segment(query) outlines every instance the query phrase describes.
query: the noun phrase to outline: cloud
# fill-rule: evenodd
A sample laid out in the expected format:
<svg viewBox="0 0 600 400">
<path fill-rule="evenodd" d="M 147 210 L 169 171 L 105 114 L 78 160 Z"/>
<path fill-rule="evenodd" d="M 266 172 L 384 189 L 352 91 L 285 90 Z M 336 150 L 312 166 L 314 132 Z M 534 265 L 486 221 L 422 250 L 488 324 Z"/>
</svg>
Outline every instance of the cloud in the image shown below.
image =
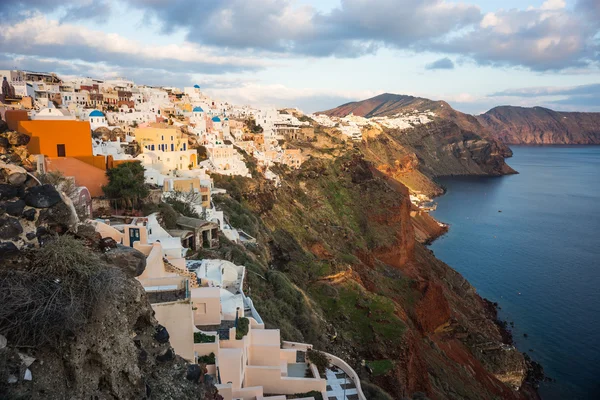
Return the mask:
<svg viewBox="0 0 600 400">
<path fill-rule="evenodd" d="M 296 107 L 308 113 L 332 108 L 348 102 L 372 97 L 383 92 L 382 90 L 334 90 L 326 88 L 294 88 L 281 84 L 271 84 L 254 80 L 233 79 L 222 77 L 197 81 L 204 92 L 216 98 L 230 102 L 234 104 L 270 107 Z"/>
<path fill-rule="evenodd" d="M 600 25 L 600 2 L 596 0 L 579 0 L 574 8 L 567 8 L 565 0 L 547 0 L 538 8 L 499 10 L 483 15 L 477 6 L 443 0 L 342 0 L 339 6 L 326 13 L 319 12 L 310 6 L 299 5 L 291 0 L 224 0 L 217 2 L 205 0 L 182 0 L 171 2 L 152 0 L 129 0 L 130 4 L 143 10 L 161 23 L 164 31 L 169 32 L 177 27 L 187 30 L 187 41 L 209 45 L 322 57 L 355 57 L 375 53 L 382 47 L 465 55 L 483 65 L 522 66 L 534 70 L 541 71 L 588 67 L 599 57 L 600 46 L 594 37 L 598 34 Z"/>
<path fill-rule="evenodd" d="M 60 1 L 44 0 L 2 0 L 0 3 L 0 20 L 5 21 L 15 21 L 31 15 L 37 12 L 48 13 L 58 11 L 62 16 L 61 21 L 89 20 L 106 21 L 112 11 L 110 0 L 64 0 Z"/>
<path fill-rule="evenodd" d="M 430 70 L 440 70 L 438 69 L 446 70 L 450 70 L 455 68 L 455 64 L 454 63 L 451 59 L 446 57 L 446 58 L 439 59 L 425 66 L 425 69 Z"/>
<path fill-rule="evenodd" d="M 213 49 L 186 42 L 179 44 L 162 45 L 156 46 L 128 39 L 120 35 L 91 30 L 77 25 L 61 23 L 38 14 L 16 23 L 0 25 L 0 53 L 24 56 L 34 56 L 97 63 L 104 63 L 115 67 L 128 68 L 135 67 L 168 71 L 174 73 L 201 73 L 216 74 L 230 72 L 252 71 L 264 68 L 268 63 L 253 56 L 234 56 L 225 52 L 217 53 Z"/>
<path fill-rule="evenodd" d="M 574 111 L 600 111 L 600 84 L 590 84 L 586 85 L 563 87 L 535 87 L 511 89 L 491 94 L 489 97 L 494 98 L 500 97 L 514 100 L 515 98 L 533 105 L 543 105 L 553 109 L 560 105 L 561 110 Z"/>
<path fill-rule="evenodd" d="M 451 3 L 444 0 L 344 0 L 341 5 L 326 13 L 320 13 L 311 6 L 299 5 L 291 0 L 222 0 L 217 2 L 210 0 L 183 0 L 168 2 L 153 0 L 129 0 L 129 4 L 145 11 L 148 15 L 161 23 L 163 31 L 171 32 L 176 28 L 186 28 L 188 41 L 209 45 L 317 56 L 353 57 L 373 53 L 382 45 L 403 48 L 416 46 L 417 42 L 429 40 L 447 34 L 453 30 L 481 20 L 481 12 L 477 6 Z"/>
<path fill-rule="evenodd" d="M 591 96 L 596 96 L 600 97 L 600 84 L 590 84 L 588 85 L 584 85 L 565 87 L 535 87 L 512 89 L 494 93 L 489 96 L 493 97 L 504 96 L 529 97 L 536 97 L 553 96 L 568 95 Z"/>
<path fill-rule="evenodd" d="M 567 9 L 563 0 L 548 0 L 539 8 L 500 10 L 486 14 L 478 25 L 471 30 L 447 40 L 434 43 L 432 48 L 439 51 L 467 55 L 482 65 L 506 65 L 510 66 L 521 65 L 533 70 L 542 71 L 589 66 L 597 60 L 600 49 L 598 42 L 593 39 L 598 32 L 598 22 L 583 10 L 585 1 L 579 3 L 575 10 Z"/>
</svg>

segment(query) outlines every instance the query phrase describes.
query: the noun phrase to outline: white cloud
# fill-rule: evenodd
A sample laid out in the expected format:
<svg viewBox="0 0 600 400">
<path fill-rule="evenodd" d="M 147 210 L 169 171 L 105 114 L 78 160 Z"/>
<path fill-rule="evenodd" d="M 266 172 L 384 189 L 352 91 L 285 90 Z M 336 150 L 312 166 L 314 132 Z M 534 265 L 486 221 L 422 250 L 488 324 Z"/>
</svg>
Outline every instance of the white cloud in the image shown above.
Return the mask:
<svg viewBox="0 0 600 400">
<path fill-rule="evenodd" d="M 0 51 L 13 54 L 51 56 L 68 59 L 79 59 L 90 62 L 101 61 L 116 65 L 127 66 L 138 64 L 149 66 L 153 63 L 162 68 L 168 67 L 168 63 L 173 63 L 173 68 L 177 68 L 176 62 L 182 64 L 191 70 L 207 68 L 216 69 L 221 68 L 238 70 L 264 68 L 268 64 L 255 56 L 238 56 L 217 54 L 214 49 L 187 42 L 158 46 L 129 39 L 115 33 L 91 30 L 82 26 L 64 23 L 49 19 L 39 13 L 20 22 L 0 25 Z"/>
</svg>

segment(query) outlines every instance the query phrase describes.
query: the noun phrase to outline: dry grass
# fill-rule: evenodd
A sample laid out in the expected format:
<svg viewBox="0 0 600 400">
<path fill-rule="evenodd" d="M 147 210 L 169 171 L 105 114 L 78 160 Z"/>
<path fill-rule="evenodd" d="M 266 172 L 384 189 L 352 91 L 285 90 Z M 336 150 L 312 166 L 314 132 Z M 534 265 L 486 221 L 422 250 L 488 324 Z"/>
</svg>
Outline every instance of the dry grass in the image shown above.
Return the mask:
<svg viewBox="0 0 600 400">
<path fill-rule="evenodd" d="M 119 292 L 124 278 L 120 270 L 104 263 L 90 250 L 79 241 L 68 236 L 61 236 L 49 242 L 41 249 L 34 251 L 29 262 L 24 262 L 17 268 L 0 268 L 0 334 L 5 335 L 11 344 L 16 345 L 38 347 L 47 345 L 58 347 L 66 338 L 76 334 L 91 318 L 98 309 Z"/>
</svg>

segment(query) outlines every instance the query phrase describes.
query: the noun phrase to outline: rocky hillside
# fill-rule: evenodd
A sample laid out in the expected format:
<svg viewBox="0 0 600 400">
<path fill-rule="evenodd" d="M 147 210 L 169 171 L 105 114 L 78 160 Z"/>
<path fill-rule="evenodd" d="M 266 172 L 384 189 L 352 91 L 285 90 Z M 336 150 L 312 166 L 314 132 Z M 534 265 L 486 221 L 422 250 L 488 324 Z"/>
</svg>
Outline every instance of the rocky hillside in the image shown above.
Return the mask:
<svg viewBox="0 0 600 400">
<path fill-rule="evenodd" d="M 493 109 L 477 117 L 478 121 L 490 131 L 494 137 L 507 144 L 526 144 L 531 145 L 554 144 L 600 144 L 600 113 L 558 112 L 540 107 L 529 108 L 506 106 L 493 108 Z"/>
<path fill-rule="evenodd" d="M 325 114 L 330 116 L 343 117 L 352 114 L 368 118 L 386 116 L 390 116 L 410 110 L 418 110 L 422 111 L 427 110 L 436 110 L 448 103 L 410 96 L 385 93 L 365 100 L 347 103 L 330 110 L 320 112 L 320 114 Z"/>
<path fill-rule="evenodd" d="M 218 399 L 214 386 L 208 380 L 204 382 L 203 366 L 190 365 L 174 354 L 169 342 L 169 333 L 158 324 L 144 290 L 134 278 L 145 270 L 145 256 L 135 250 L 118 246 L 113 242 L 101 240 L 92 227 L 80 223 L 70 199 L 50 185 L 41 185 L 27 170 L 32 164 L 25 146 L 30 138 L 14 132 L 2 132 L 0 138 L 0 304 L 0 399 L 145 399 Z"/>
<path fill-rule="evenodd" d="M 343 142 L 335 133 L 319 132 L 317 141 L 293 143 L 312 156 L 300 170 L 275 169 L 282 179 L 279 189 L 265 180 L 215 176 L 215 186 L 227 189 L 228 195 L 215 197 L 215 202 L 230 218 L 230 223 L 258 238 L 257 245 L 244 248 L 224 241 L 219 252 L 202 251 L 200 257 L 223 257 L 246 265 L 248 269 L 248 288 L 267 326 L 280 328 L 284 340 L 308 342 L 348 360 L 363 380 L 369 399 L 386 399 L 423 398 L 423 393 L 433 399 L 526 399 L 527 391 L 514 389 L 523 385 L 529 366 L 522 354 L 504 341 L 503 332 L 496 323 L 494 312 L 462 276 L 437 259 L 416 237 L 425 235 L 431 221 L 413 219 L 414 210 L 409 200 L 407 188 L 366 156 L 366 147 Z M 412 158 L 390 153 L 390 157 L 409 163 Z"/>
<path fill-rule="evenodd" d="M 427 181 L 435 177 L 451 175 L 501 175 L 515 173 L 504 160 L 512 155 L 511 150 L 504 144 L 492 136 L 489 130 L 485 127 L 473 116 L 456 111 L 447 102 L 392 94 L 382 94 L 371 99 L 346 104 L 321 113 L 331 116 L 342 117 L 350 113 L 368 118 L 377 117 L 393 117 L 399 114 L 430 111 L 434 113 L 433 122 L 416 126 L 409 129 L 392 129 L 372 130 L 363 133 L 365 153 L 368 158 L 382 167 L 396 173 L 396 177 L 411 189 L 431 194 L 439 194 L 439 188 Z"/>
</svg>

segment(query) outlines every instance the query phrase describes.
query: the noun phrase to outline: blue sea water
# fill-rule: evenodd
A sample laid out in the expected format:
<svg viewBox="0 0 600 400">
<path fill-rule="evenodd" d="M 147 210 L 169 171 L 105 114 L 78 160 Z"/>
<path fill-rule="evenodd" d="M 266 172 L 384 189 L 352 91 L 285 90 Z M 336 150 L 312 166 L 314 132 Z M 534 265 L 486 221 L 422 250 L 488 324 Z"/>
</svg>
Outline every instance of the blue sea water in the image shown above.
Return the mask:
<svg viewBox="0 0 600 400">
<path fill-rule="evenodd" d="M 437 199 L 438 207 L 433 217 L 451 225 L 449 233 L 430 245 L 436 256 L 464 275 L 477 289 L 479 294 L 500 304 L 500 317 L 515 324 L 513 332 L 517 347 L 542 364 L 546 373 L 557 382 L 542 384 L 540 392 L 543 399 L 600 399 L 600 146 L 554 147 L 528 147 L 514 146 L 514 157 L 506 161 L 521 174 L 494 178 L 443 178 L 438 181 L 448 189 L 445 195 Z"/>
</svg>

